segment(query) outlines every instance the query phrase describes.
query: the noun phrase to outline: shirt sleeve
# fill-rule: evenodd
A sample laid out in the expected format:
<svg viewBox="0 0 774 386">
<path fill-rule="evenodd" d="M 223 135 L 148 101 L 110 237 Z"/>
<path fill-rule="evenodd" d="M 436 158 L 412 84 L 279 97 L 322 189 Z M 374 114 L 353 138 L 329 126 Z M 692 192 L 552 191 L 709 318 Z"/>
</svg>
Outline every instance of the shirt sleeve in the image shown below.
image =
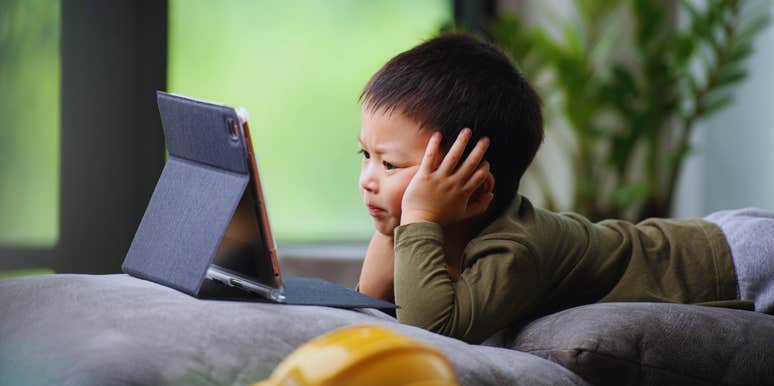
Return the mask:
<svg viewBox="0 0 774 386">
<path fill-rule="evenodd" d="M 443 248 L 443 233 L 440 224 L 421 222 L 398 226 L 395 231 L 395 299 L 398 306 L 397 317 L 400 322 L 473 343 L 479 343 L 501 329 L 520 319 L 534 307 L 535 299 L 539 298 L 537 265 L 527 247 L 514 241 L 498 239 L 475 240 L 467 247 L 463 269 L 459 279 L 455 282 L 451 280 L 447 270 Z"/>
</svg>

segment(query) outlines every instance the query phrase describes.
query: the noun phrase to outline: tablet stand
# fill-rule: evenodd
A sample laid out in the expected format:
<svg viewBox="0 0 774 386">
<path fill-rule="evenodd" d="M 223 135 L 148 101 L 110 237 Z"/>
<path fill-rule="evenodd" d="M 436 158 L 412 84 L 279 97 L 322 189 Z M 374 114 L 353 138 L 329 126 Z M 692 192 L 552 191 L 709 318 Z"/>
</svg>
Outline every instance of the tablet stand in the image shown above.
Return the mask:
<svg viewBox="0 0 774 386">
<path fill-rule="evenodd" d="M 229 120 L 237 121 L 236 112 L 230 108 L 158 92 L 157 97 L 169 156 L 122 266 L 124 272 L 168 286 L 198 297 L 208 269 L 217 251 L 229 223 L 250 179 L 241 137 L 232 137 L 225 131 Z M 202 113 L 203 105 L 207 113 Z M 223 127 L 224 131 L 214 130 Z"/>
</svg>

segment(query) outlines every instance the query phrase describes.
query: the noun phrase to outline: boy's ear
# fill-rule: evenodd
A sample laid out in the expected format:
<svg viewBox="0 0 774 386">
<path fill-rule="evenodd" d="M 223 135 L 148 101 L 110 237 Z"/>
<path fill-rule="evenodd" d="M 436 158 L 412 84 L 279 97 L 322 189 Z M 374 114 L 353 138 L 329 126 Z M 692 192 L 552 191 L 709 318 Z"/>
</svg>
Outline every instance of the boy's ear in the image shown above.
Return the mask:
<svg viewBox="0 0 774 386">
<path fill-rule="evenodd" d="M 476 216 L 485 213 L 493 199 L 493 192 L 495 181 L 493 174 L 488 172 L 484 182 L 474 191 L 469 200 L 468 207 L 471 215 Z"/>
</svg>

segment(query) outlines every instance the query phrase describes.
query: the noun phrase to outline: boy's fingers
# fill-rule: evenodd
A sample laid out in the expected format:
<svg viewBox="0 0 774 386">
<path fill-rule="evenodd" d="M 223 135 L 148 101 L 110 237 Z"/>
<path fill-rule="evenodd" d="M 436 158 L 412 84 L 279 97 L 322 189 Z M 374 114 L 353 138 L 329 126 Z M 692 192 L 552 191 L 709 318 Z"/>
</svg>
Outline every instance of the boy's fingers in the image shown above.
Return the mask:
<svg viewBox="0 0 774 386">
<path fill-rule="evenodd" d="M 471 205 L 468 209 L 470 216 L 474 216 L 479 215 L 485 213 L 493 199 L 494 195 L 491 193 L 485 193 L 479 197 L 476 201 L 471 203 Z"/>
<path fill-rule="evenodd" d="M 451 175 L 455 169 L 471 136 L 471 130 L 468 128 L 464 128 L 460 133 L 438 168 L 441 172 L 447 175 Z"/>
<path fill-rule="evenodd" d="M 490 169 L 488 161 L 484 161 L 476 170 L 474 174 L 469 178 L 463 186 L 464 191 L 472 192 L 479 188 L 488 178 L 490 174 Z"/>
<path fill-rule="evenodd" d="M 437 155 L 440 141 L 441 139 L 441 134 L 438 132 L 434 132 L 431 136 L 428 142 L 424 156 L 422 162 L 420 166 L 420 170 L 429 173 L 434 171 L 435 167 L 435 159 Z"/>
<path fill-rule="evenodd" d="M 481 164 L 481 163 L 490 143 L 489 137 L 482 137 L 478 142 L 467 158 L 457 172 L 462 179 L 465 180 L 469 178 Z"/>
</svg>

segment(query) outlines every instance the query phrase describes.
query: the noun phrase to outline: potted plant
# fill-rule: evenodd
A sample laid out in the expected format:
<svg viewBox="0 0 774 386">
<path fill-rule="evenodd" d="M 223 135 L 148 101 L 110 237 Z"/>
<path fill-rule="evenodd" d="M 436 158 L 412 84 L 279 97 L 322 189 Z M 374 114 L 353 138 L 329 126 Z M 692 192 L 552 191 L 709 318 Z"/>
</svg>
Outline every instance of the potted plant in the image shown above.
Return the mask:
<svg viewBox="0 0 774 386">
<path fill-rule="evenodd" d="M 487 33 L 493 42 L 509 54 L 543 97 L 547 131 L 565 129 L 557 138 L 566 138 L 560 145 L 571 165 L 574 181 L 570 209 L 581 213 L 593 220 L 623 218 L 635 221 L 649 217 L 666 217 L 670 215 L 682 164 L 692 151 L 691 138 L 698 122 L 734 102 L 729 89 L 746 77 L 744 61 L 750 55 L 754 36 L 768 24 L 769 2 L 732 0 L 706 2 L 702 9 L 690 1 L 672 2 L 637 0 L 588 0 L 569 4 L 578 8 L 575 17 L 528 25 L 515 15 L 503 15 L 493 21 Z M 528 175 L 541 187 L 543 206 L 551 210 L 559 210 L 556 197 L 548 182 L 551 172 L 538 159 Z"/>
</svg>

